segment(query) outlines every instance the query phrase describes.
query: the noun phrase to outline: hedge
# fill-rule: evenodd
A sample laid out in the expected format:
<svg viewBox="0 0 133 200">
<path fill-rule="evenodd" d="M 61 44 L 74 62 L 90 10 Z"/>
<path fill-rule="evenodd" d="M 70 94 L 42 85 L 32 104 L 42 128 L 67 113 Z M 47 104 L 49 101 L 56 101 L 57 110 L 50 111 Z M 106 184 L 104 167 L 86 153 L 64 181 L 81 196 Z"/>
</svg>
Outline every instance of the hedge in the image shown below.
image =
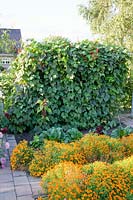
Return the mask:
<svg viewBox="0 0 133 200">
<path fill-rule="evenodd" d="M 11 77 L 9 85 L 4 84 L 3 87 L 6 94 L 5 101 L 5 106 L 9 111 L 11 116 L 10 121 L 10 127 L 11 131 L 22 132 L 26 130 L 31 130 L 36 126 L 44 127 L 61 126 L 65 126 L 69 125 L 81 129 L 91 128 L 100 125 L 113 124 L 112 120 L 115 115 L 119 111 L 121 102 L 124 97 L 124 85 L 127 80 L 128 67 L 127 66 L 128 55 L 126 50 L 112 46 L 108 46 L 95 42 L 91 42 L 87 40 L 79 42 L 73 43 L 66 39 L 57 37 L 46 40 L 42 43 L 33 41 L 26 45 L 24 49 L 15 61 L 10 74 L 6 75 L 5 81 L 9 81 L 9 77 Z M 7 90 L 9 86 L 10 91 Z M 8 103 L 10 99 L 10 106 Z"/>
</svg>

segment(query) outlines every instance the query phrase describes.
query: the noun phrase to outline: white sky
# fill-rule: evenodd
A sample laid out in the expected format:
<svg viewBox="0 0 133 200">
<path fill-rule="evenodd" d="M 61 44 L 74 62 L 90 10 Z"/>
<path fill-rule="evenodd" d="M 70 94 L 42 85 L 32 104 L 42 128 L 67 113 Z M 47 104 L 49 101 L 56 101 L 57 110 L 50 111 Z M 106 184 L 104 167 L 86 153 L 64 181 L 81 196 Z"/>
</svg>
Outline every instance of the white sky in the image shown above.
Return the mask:
<svg viewBox="0 0 133 200">
<path fill-rule="evenodd" d="M 42 39 L 51 35 L 59 35 L 64 36 L 72 40 L 79 40 L 87 38 L 91 39 L 92 37 L 90 32 L 89 27 L 79 14 L 78 11 L 78 5 L 87 2 L 87 0 L 1 0 L 0 5 L 0 27 L 5 28 L 20 28 L 22 33 L 22 37 L 24 40 L 30 38 L 34 38 L 38 40 L 42 40 Z"/>
</svg>

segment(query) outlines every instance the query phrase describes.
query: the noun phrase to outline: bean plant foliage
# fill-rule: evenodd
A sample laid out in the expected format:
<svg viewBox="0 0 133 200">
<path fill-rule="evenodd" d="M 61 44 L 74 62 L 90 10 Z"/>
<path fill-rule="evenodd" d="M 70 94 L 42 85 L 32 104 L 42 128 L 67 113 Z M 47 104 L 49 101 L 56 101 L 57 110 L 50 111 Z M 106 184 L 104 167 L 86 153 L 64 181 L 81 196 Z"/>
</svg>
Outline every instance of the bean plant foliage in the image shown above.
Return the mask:
<svg viewBox="0 0 133 200">
<path fill-rule="evenodd" d="M 118 47 L 108 46 L 95 42 L 91 42 L 87 40 L 74 43 L 64 38 L 57 37 L 53 38 L 50 38 L 40 43 L 33 40 L 26 44 L 24 48 L 15 61 L 9 74 L 3 75 L 4 79 L 1 78 L 1 86 L 5 95 L 5 109 L 9 111 L 10 115 L 10 119 L 9 128 L 14 132 L 22 132 L 26 130 L 32 130 L 35 126 L 49 128 L 53 126 L 65 126 L 67 125 L 81 129 L 91 128 L 100 125 L 111 124 L 113 119 L 120 107 L 120 103 L 124 96 L 123 88 L 127 78 L 128 70 L 127 66 L 128 54 L 125 49 L 122 49 Z"/>
</svg>

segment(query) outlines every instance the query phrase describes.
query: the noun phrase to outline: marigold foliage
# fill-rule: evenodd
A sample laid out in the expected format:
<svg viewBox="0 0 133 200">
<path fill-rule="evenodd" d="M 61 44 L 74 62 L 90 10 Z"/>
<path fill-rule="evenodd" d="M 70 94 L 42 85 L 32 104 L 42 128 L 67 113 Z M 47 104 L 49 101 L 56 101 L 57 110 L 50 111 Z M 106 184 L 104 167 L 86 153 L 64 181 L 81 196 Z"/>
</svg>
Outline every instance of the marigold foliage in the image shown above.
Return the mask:
<svg viewBox="0 0 133 200">
<path fill-rule="evenodd" d="M 31 149 L 28 145 L 28 142 L 24 140 L 22 141 L 14 148 L 10 159 L 11 167 L 14 170 L 27 170 L 30 163 L 33 158 L 33 152 L 32 147 Z"/>
<path fill-rule="evenodd" d="M 83 153 L 82 153 L 79 145 L 78 142 L 70 143 L 71 144 L 60 143 L 53 141 L 51 141 L 45 140 L 44 146 L 42 150 L 34 153 L 34 158 L 32 161 L 30 166 L 29 167 L 30 174 L 34 176 L 40 176 L 44 174 L 44 172 L 45 172 L 52 168 L 57 164 L 62 161 L 71 161 L 74 163 L 83 164 L 87 162 L 85 158 Z"/>
<path fill-rule="evenodd" d="M 132 146 L 133 134 L 127 137 L 123 137 L 122 139 L 117 139 L 111 138 L 107 136 L 101 136 L 95 135 L 89 134 L 91 135 L 85 135 L 81 140 L 68 144 L 45 140 L 43 148 L 40 150 L 36 150 L 33 156 L 33 151 L 28 145 L 28 141 L 23 141 L 18 144 L 13 151 L 11 158 L 11 163 L 12 169 L 18 169 L 27 170 L 29 166 L 29 170 L 32 176 L 39 176 L 43 175 L 41 185 L 44 191 L 48 196 L 48 200 L 62 200 L 66 199 L 75 200 L 115 200 L 131 200 L 133 197 L 133 150 Z"/>
<path fill-rule="evenodd" d="M 127 137 L 122 137 L 122 139 L 120 140 L 123 145 L 127 147 L 126 148 L 128 149 L 128 152 L 131 152 L 132 155 L 133 153 L 133 133 L 131 134 Z M 127 156 L 128 156 L 128 155 L 127 154 Z"/>
<path fill-rule="evenodd" d="M 70 161 L 74 163 L 75 164 L 79 164 L 83 165 L 88 163 L 92 163 L 96 161 L 100 161 L 104 162 L 113 163 L 114 161 L 121 160 L 132 155 L 133 150 L 132 143 L 133 139 L 133 135 L 127 136 L 129 137 L 124 137 L 121 139 L 117 139 L 111 138 L 107 136 L 101 136 L 89 134 L 84 136 L 81 140 L 67 144 L 58 142 L 45 140 L 44 143 L 43 147 L 39 150 L 34 151 L 29 147 L 27 142 L 25 141 L 21 142 L 17 145 L 13 151 L 11 158 L 11 165 L 13 169 L 28 169 L 28 165 L 29 166 L 29 170 L 32 176 L 40 176 L 42 175 L 57 164 L 63 161 Z M 30 167 L 29 165 L 30 162 Z"/>
<path fill-rule="evenodd" d="M 125 160 L 120 161 L 116 161 L 113 165 L 117 168 L 117 167 L 121 167 L 122 169 L 123 170 L 128 173 L 128 174 L 132 180 L 132 187 L 133 185 L 133 154 L 132 156 L 124 159 Z"/>
<path fill-rule="evenodd" d="M 101 161 L 111 163 L 115 161 L 124 159 L 124 157 L 130 156 L 132 153 L 130 141 L 127 136 L 125 139 L 126 143 L 126 145 L 122 143 L 120 139 L 115 139 L 108 136 L 102 136 L 87 134 L 89 135 L 84 136 L 80 141 L 78 141 L 68 144 L 45 140 L 44 146 L 42 150 L 37 152 L 35 152 L 34 157 L 29 168 L 31 175 L 36 176 L 40 176 L 44 174 L 44 172 L 45 172 L 52 168 L 57 164 L 62 161 L 71 161 L 74 163 L 81 164 L 92 163 L 90 162 Z"/>
<path fill-rule="evenodd" d="M 56 199 L 59 200 L 65 199 L 76 200 L 74 199 L 91 200 L 126 200 L 128 196 L 132 197 L 133 171 L 133 157 L 131 157 L 126 160 L 117 162 L 113 164 L 109 164 L 101 162 L 95 162 L 95 163 L 82 166 L 69 162 L 60 163 L 43 175 L 41 185 L 45 193 L 49 195 L 49 199 L 52 200 Z M 126 170 L 124 169 L 126 166 Z"/>
<path fill-rule="evenodd" d="M 84 178 L 84 176 L 81 170 L 81 166 L 79 165 L 77 165 L 71 162 L 64 162 L 57 165 L 52 169 L 47 172 L 47 173 L 43 175 L 41 183 L 41 185 L 43 188 L 45 193 L 48 193 L 49 197 L 49 200 L 53 200 L 58 199 L 56 200 L 63 199 L 69 199 L 74 200 L 80 198 L 80 194 L 82 190 L 81 191 L 82 185 L 82 181 Z"/>
<path fill-rule="evenodd" d="M 79 144 L 87 161 L 90 163 L 96 161 L 100 161 L 107 162 L 111 163 L 117 160 L 119 160 L 123 159 L 126 155 L 130 156 L 131 154 L 131 150 L 121 143 L 121 141 L 110 137 L 105 135 L 98 136 L 93 134 L 86 134 L 79 142 Z"/>
<path fill-rule="evenodd" d="M 121 199 L 125 200 L 127 199 L 126 196 L 129 192 L 130 194 L 131 186 L 132 182 L 128 172 L 123 170 L 122 167 L 114 165 L 115 164 L 110 165 L 105 163 L 97 162 L 96 163 L 90 164 L 87 166 L 83 166 L 83 170 L 87 175 L 85 180 L 84 181 L 84 185 L 83 194 L 81 199 L 88 200 L 88 199 L 93 200 L 91 199 L 102 200 Z M 94 197 L 95 195 L 95 199 Z"/>
</svg>

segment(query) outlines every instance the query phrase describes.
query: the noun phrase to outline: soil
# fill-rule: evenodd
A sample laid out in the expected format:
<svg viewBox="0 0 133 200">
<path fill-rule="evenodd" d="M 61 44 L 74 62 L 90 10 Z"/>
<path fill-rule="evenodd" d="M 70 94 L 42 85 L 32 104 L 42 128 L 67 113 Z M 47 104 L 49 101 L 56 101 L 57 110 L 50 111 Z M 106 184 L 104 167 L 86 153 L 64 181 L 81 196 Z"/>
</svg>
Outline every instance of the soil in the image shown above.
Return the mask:
<svg viewBox="0 0 133 200">
<path fill-rule="evenodd" d="M 32 141 L 35 134 L 33 133 L 23 132 L 25 133 L 20 134 L 16 134 L 15 137 L 17 143 L 18 143 L 23 140 L 27 140 L 28 142 Z M 133 127 L 133 118 L 132 120 L 129 116 L 129 114 L 122 114 L 120 117 L 121 125 L 124 127 L 128 126 Z M 87 134 L 90 130 L 88 129 L 89 130 L 84 130 L 80 131 L 84 134 Z M 113 130 L 117 128 L 117 127 L 113 128 L 108 131 L 109 136 L 110 134 Z"/>
<path fill-rule="evenodd" d="M 28 142 L 32 141 L 35 134 L 31 133 L 33 134 L 26 132 L 25 132 L 21 134 L 15 134 L 15 137 L 17 144 L 21 141 L 23 140 L 27 140 Z M 83 134 L 84 135 L 89 133 L 91 131 L 88 129 L 86 130 L 80 130 Z M 109 136 L 110 134 L 113 130 L 117 128 L 117 127 L 114 128 L 109 130 L 108 132 Z M 102 131 L 100 134 L 99 132 L 99 135 L 103 135 Z"/>
<path fill-rule="evenodd" d="M 27 140 L 29 142 L 33 140 L 34 134 L 29 133 L 25 132 L 21 134 L 15 134 L 15 137 L 17 144 L 21 141 L 23 140 Z"/>
</svg>

